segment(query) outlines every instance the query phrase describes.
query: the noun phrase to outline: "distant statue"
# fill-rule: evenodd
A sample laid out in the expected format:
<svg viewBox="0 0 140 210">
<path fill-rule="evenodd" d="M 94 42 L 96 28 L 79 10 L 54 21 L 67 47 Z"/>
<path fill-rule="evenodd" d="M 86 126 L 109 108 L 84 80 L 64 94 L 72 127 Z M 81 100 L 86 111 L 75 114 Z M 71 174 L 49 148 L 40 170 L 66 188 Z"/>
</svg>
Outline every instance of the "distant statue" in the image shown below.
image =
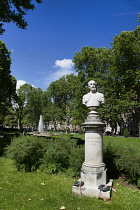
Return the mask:
<svg viewBox="0 0 140 210">
<path fill-rule="evenodd" d="M 101 105 L 103 102 L 104 104 L 104 95 L 101 93 L 97 92 L 97 83 L 93 80 L 92 80 L 88 82 L 88 87 L 90 90 L 91 91 L 87 94 L 83 96 L 83 104 L 87 106 L 88 107 L 97 107 Z"/>
</svg>

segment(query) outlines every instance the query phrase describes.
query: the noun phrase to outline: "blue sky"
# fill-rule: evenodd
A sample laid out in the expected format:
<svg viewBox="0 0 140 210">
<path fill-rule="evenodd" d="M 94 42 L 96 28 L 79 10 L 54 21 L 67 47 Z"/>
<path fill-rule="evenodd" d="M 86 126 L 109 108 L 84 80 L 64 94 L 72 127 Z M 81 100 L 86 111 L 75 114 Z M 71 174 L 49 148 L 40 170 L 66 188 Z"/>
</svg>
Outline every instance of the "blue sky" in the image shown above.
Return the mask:
<svg viewBox="0 0 140 210">
<path fill-rule="evenodd" d="M 96 48 L 101 47 L 111 48 L 110 42 L 112 42 L 115 35 L 119 34 L 123 31 L 132 31 L 139 25 L 138 18 L 138 14 L 140 11 L 140 0 L 44 0 L 43 4 L 36 4 L 36 9 L 33 11 L 29 11 L 25 18 L 28 22 L 28 26 L 26 30 L 19 29 L 12 23 L 4 25 L 6 32 L 0 38 L 11 52 L 12 63 L 11 68 L 11 74 L 17 78 L 18 85 L 26 82 L 36 87 L 40 87 L 43 91 L 46 90 L 50 83 L 58 79 L 63 75 L 75 73 L 74 67 L 72 60 L 76 52 L 80 51 L 82 47 L 88 46 L 92 46 Z"/>
</svg>

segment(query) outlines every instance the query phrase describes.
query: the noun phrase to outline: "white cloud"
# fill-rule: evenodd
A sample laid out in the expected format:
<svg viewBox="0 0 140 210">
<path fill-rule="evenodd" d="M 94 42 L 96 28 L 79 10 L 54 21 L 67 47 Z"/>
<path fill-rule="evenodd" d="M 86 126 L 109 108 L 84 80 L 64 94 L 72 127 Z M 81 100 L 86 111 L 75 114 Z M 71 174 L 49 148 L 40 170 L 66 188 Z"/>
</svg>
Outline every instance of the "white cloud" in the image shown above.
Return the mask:
<svg viewBox="0 0 140 210">
<path fill-rule="evenodd" d="M 23 85 L 27 83 L 28 84 L 30 84 L 23 80 L 17 80 L 16 89 L 18 89 Z M 32 85 L 31 86 L 35 88 L 37 87 L 33 85 Z"/>
<path fill-rule="evenodd" d="M 57 60 L 56 59 L 55 64 L 56 65 L 52 66 L 58 69 L 54 72 L 54 71 L 49 75 L 48 75 L 46 79 L 45 77 L 44 84 L 47 86 L 49 86 L 50 83 L 59 79 L 63 76 L 65 75 L 72 74 L 76 74 L 74 68 L 73 70 L 74 64 L 71 59 L 64 59 L 62 60 Z"/>
<path fill-rule="evenodd" d="M 55 66 L 53 67 L 57 67 L 61 69 L 72 69 L 74 65 L 74 64 L 71 59 L 64 59 L 62 60 L 56 60 L 55 62 Z"/>
<path fill-rule="evenodd" d="M 69 69 L 61 69 L 57 71 L 52 74 L 53 81 L 60 79 L 62 76 L 74 73 L 73 70 Z"/>
<path fill-rule="evenodd" d="M 21 80 L 17 80 L 16 89 L 17 89 L 21 88 L 19 87 L 27 83 L 26 81 Z"/>
</svg>

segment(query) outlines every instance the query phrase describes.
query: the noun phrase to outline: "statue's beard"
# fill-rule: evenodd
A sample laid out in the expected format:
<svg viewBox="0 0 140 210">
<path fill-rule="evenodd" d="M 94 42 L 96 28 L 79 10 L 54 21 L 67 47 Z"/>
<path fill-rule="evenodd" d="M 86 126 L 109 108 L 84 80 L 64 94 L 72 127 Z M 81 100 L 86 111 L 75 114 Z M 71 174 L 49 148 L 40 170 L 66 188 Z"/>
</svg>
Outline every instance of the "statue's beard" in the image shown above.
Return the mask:
<svg viewBox="0 0 140 210">
<path fill-rule="evenodd" d="M 91 90 L 92 92 L 96 92 L 96 88 L 91 88 Z"/>
</svg>

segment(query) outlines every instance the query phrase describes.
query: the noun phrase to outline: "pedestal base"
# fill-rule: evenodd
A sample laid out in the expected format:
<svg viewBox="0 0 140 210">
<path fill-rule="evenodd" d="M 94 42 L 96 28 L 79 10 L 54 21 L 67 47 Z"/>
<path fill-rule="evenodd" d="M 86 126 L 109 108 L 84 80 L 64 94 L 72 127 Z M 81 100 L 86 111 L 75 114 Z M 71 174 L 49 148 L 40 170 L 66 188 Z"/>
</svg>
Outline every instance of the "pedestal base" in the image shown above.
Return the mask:
<svg viewBox="0 0 140 210">
<path fill-rule="evenodd" d="M 78 185 L 80 186 L 73 186 L 72 188 L 72 192 L 76 194 L 76 195 L 83 196 L 93 197 L 100 198 L 107 200 L 110 199 L 111 195 L 112 187 L 111 189 L 113 180 L 109 180 L 111 181 L 106 185 L 109 186 L 110 186 L 110 190 L 109 190 L 105 192 L 102 191 L 95 186 L 90 186 L 85 184 L 82 186 Z"/>
<path fill-rule="evenodd" d="M 111 194 L 112 184 L 113 180 L 110 180 L 108 184 L 107 182 L 106 175 L 107 168 L 106 170 L 105 165 L 104 163 L 99 164 L 89 165 L 84 162 L 82 166 L 81 173 L 81 177 L 79 181 L 78 179 L 77 186 L 72 186 L 72 192 L 78 195 L 81 195 L 90 197 L 94 197 L 98 198 L 100 197 L 104 199 L 110 199 Z M 107 191 L 104 192 L 98 188 L 103 185 L 104 186 L 109 186 L 107 190 Z"/>
<path fill-rule="evenodd" d="M 91 186 L 95 186 L 93 187 L 98 188 L 99 185 L 106 185 L 107 182 L 106 177 L 106 170 L 108 169 L 105 169 L 105 164 L 103 163 L 99 165 L 93 165 L 92 167 L 87 165 L 84 162 L 81 170 L 81 181 L 82 181 L 86 184 L 84 185 Z"/>
</svg>

